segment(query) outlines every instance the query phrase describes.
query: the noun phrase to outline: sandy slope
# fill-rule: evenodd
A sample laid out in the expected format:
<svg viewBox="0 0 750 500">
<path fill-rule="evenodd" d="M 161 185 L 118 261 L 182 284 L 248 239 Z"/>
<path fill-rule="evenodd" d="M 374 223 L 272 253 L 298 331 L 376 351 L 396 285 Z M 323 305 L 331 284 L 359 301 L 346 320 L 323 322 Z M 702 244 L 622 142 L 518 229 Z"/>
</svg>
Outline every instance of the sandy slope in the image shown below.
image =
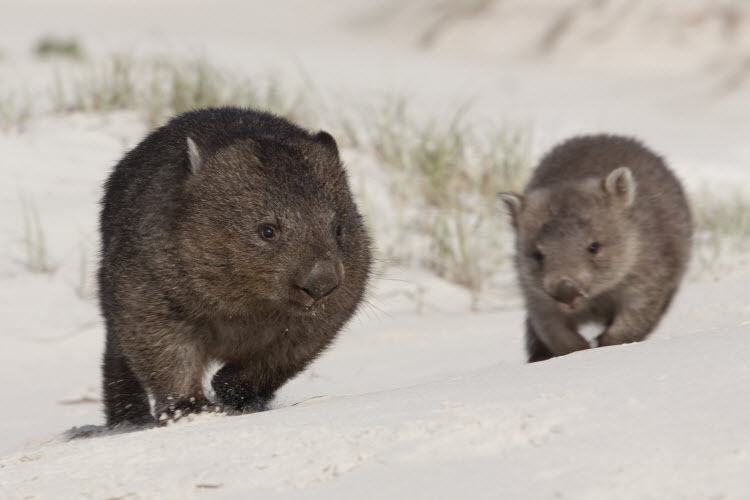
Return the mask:
<svg viewBox="0 0 750 500">
<path fill-rule="evenodd" d="M 750 403 L 743 395 L 750 386 L 748 324 L 716 332 L 581 353 L 535 366 L 506 362 L 430 383 L 359 395 L 319 398 L 260 414 L 238 417 L 203 417 L 167 428 L 54 443 L 3 457 L 0 463 L 0 481 L 10 499 L 32 493 L 48 498 L 96 497 L 183 498 L 210 496 L 232 498 L 240 496 L 285 497 L 450 498 L 466 495 L 479 498 L 738 498 L 747 496 L 747 470 L 750 463 L 750 435 L 747 431 Z"/>
<path fill-rule="evenodd" d="M 524 365 L 521 344 L 522 310 L 511 273 L 484 299 L 480 313 L 470 313 L 467 293 L 420 270 L 389 268 L 373 287 L 372 307 L 365 307 L 327 354 L 280 391 L 273 411 L 240 417 L 204 417 L 162 429 L 66 441 L 68 428 L 102 423 L 98 388 L 102 330 L 91 286 L 96 250 L 95 223 L 101 183 L 114 162 L 146 132 L 134 112 L 103 116 L 45 116 L 32 120 L 25 132 L 0 133 L 0 397 L 6 403 L 0 419 L 0 498 L 109 498 L 272 497 L 457 498 L 747 498 L 750 493 L 750 411 L 747 395 L 750 391 L 750 315 L 747 254 L 715 264 L 718 274 L 694 272 L 651 341 L 641 344 L 594 350 L 531 366 Z M 470 119 L 479 124 L 510 121 L 529 125 L 535 155 L 568 134 L 597 130 L 637 134 L 663 153 L 689 186 L 746 190 L 750 183 L 750 92 L 746 86 L 722 87 L 747 48 L 747 11 L 744 2 L 657 2 L 661 7 L 639 1 L 616 23 L 625 2 L 490 2 L 477 14 L 471 8 L 441 25 L 447 3 L 356 3 L 337 1 L 314 7 L 309 2 L 188 4 L 181 2 L 19 2 L 6 1 L 0 21 L 0 89 L 20 83 L 42 101 L 55 65 L 30 60 L 27 48 L 44 32 L 77 33 L 94 56 L 125 49 L 141 53 L 199 53 L 251 75 L 275 69 L 294 80 L 302 66 L 333 110 L 391 93 L 405 94 L 421 113 L 448 111 L 470 100 Z M 34 201 L 44 225 L 53 273 L 34 275 L 25 268 L 21 196 Z M 373 203 L 386 220 L 393 216 L 380 171 L 363 154 L 345 150 L 354 185 L 366 184 Z M 528 53 L 552 23 L 571 8 L 583 12 L 546 54 Z M 742 21 L 730 39 L 717 28 L 734 10 Z M 412 296 L 419 288 L 425 292 L 421 313 Z M 698 11 L 708 20 L 685 32 Z M 683 14 L 664 17 L 678 5 Z M 596 31 L 603 18 L 611 28 Z"/>
</svg>

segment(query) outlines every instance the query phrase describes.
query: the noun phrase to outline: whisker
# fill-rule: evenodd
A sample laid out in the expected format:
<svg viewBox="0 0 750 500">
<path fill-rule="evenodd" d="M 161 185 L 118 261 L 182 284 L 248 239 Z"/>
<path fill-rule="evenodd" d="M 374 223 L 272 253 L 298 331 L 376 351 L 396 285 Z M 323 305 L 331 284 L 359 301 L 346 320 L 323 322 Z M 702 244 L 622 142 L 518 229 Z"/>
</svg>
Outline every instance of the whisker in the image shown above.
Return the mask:
<svg viewBox="0 0 750 500">
<path fill-rule="evenodd" d="M 368 300 L 362 297 L 361 301 L 361 305 L 365 305 L 372 309 L 375 313 L 379 312 L 391 318 L 392 316 L 383 310 L 373 304 Z M 350 297 L 354 297 L 354 294 L 346 286 L 342 285 L 341 287 L 342 291 L 348 293 Z M 380 320 L 381 319 L 376 316 L 376 319 Z M 366 295 L 370 295 L 369 291 Z"/>
</svg>

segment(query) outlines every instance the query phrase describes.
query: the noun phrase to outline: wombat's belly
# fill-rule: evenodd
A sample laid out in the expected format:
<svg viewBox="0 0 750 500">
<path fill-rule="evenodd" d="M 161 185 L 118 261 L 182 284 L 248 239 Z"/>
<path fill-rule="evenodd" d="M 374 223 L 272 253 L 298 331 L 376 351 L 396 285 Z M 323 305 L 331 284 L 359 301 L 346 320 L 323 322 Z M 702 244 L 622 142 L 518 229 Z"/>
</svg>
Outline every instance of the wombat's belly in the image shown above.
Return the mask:
<svg viewBox="0 0 750 500">
<path fill-rule="evenodd" d="M 206 337 L 206 350 L 211 356 L 223 361 L 233 361 L 239 359 L 243 359 L 263 351 L 288 333 L 289 328 L 282 323 L 272 325 L 264 324 L 254 319 L 238 319 L 234 320 L 218 320 L 212 322 L 205 333 Z"/>
<path fill-rule="evenodd" d="M 324 337 L 309 334 L 308 329 L 302 328 L 291 319 L 285 321 L 277 317 L 276 321 L 246 320 L 225 320 L 212 322 L 206 345 L 206 350 L 210 357 L 226 363 L 243 363 L 253 359 L 258 360 L 263 359 L 274 365 L 291 367 L 306 363 L 327 344 Z"/>
</svg>

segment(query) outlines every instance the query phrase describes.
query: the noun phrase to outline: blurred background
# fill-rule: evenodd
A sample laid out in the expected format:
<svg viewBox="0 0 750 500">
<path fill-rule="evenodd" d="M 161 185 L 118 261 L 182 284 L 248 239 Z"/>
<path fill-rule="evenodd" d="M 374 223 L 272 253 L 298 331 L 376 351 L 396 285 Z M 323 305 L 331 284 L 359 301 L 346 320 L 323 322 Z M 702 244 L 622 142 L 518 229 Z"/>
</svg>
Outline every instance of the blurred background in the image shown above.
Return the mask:
<svg viewBox="0 0 750 500">
<path fill-rule="evenodd" d="M 311 129 L 326 128 L 337 138 L 361 209 L 377 244 L 377 275 L 369 301 L 353 326 L 346 364 L 371 367 L 354 378 L 334 376 L 344 365 L 325 358 L 280 395 L 287 402 L 318 394 L 361 392 L 429 380 L 455 369 L 494 364 L 500 359 L 523 363 L 520 332 L 523 313 L 511 264 L 513 236 L 494 196 L 499 190 L 521 189 L 533 165 L 549 147 L 573 134 L 607 132 L 634 135 L 663 156 L 685 183 L 692 200 L 698 229 L 690 283 L 719 281 L 747 267 L 750 236 L 750 3 L 743 0 L 609 0 L 343 1 L 225 1 L 3 0 L 0 11 L 0 376 L 3 401 L 20 402 L 7 410 L 0 431 L 0 449 L 6 450 L 43 433 L 85 423 L 100 423 L 98 367 L 103 331 L 96 304 L 97 218 L 102 183 L 114 164 L 150 130 L 174 114 L 199 107 L 233 104 L 273 110 Z M 715 312 L 693 307 L 694 316 L 678 316 L 684 324 L 709 324 Z M 410 345 L 393 324 L 396 317 L 410 330 Z M 393 364 L 387 376 L 374 365 L 379 358 Z M 432 363 L 414 364 L 410 355 L 418 352 Z M 439 351 L 427 351 L 436 335 L 442 335 Z M 498 324 L 511 325 L 508 336 L 498 336 Z M 404 355 L 393 357 L 392 341 L 399 342 Z M 730 288 L 710 289 L 717 298 Z"/>
</svg>

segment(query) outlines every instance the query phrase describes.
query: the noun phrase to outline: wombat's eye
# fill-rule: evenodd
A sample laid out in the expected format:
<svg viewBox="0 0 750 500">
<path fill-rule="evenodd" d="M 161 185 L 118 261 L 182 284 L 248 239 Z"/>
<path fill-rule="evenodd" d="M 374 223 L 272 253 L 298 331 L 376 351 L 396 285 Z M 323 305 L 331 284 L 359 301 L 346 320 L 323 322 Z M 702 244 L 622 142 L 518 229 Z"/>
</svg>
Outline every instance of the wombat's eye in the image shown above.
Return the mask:
<svg viewBox="0 0 750 500">
<path fill-rule="evenodd" d="M 343 233 L 343 229 L 341 225 L 340 224 L 336 226 L 336 235 L 337 237 L 341 237 Z"/>
<path fill-rule="evenodd" d="M 595 255 L 599 252 L 601 246 L 600 243 L 595 241 L 589 245 L 587 250 L 590 254 Z"/>
<path fill-rule="evenodd" d="M 540 250 L 536 249 L 532 252 L 531 256 L 538 262 L 541 263 L 544 259 L 544 255 Z"/>
<path fill-rule="evenodd" d="M 278 239 L 279 233 L 277 229 L 273 226 L 269 225 L 263 225 L 259 227 L 260 236 L 264 239 L 270 241 L 274 241 Z"/>
</svg>

